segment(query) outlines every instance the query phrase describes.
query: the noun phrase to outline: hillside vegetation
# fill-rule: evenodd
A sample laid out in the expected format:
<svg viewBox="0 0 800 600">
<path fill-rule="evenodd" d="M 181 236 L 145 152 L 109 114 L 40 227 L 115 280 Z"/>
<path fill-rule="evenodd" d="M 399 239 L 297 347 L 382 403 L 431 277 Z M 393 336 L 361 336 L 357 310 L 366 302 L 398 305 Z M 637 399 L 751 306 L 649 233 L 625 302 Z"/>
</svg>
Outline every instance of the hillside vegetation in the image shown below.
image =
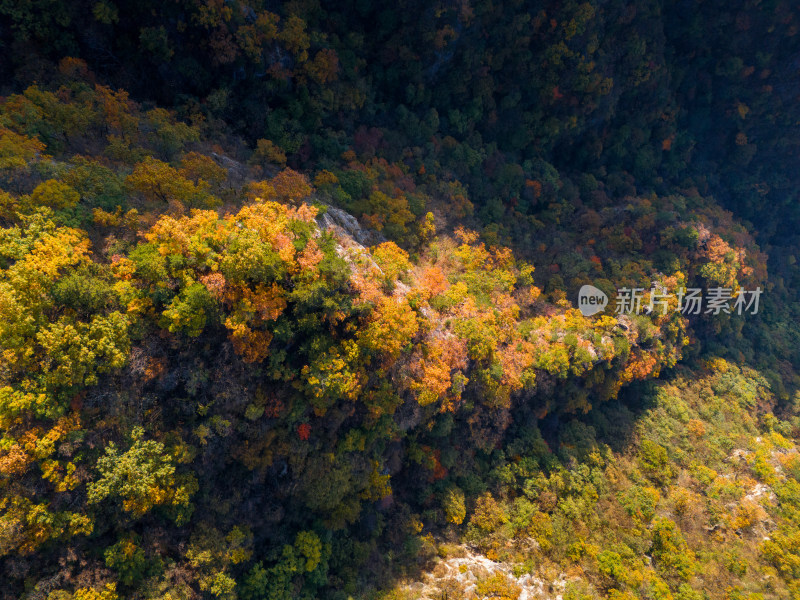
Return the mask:
<svg viewBox="0 0 800 600">
<path fill-rule="evenodd" d="M 178 599 L 430 599 L 795 600 L 800 599 L 800 429 L 797 229 L 796 8 L 779 2 L 714 3 L 476 2 L 425 4 L 206 2 L 0 2 L 0 42 L 9 59 L 0 68 L 0 494 L 0 598 L 56 600 Z M 681 311 L 675 294 L 684 288 L 763 290 L 759 312 Z M 614 298 L 619 288 L 666 288 L 671 297 L 651 313 L 616 314 Z M 610 296 L 608 309 L 589 318 L 576 309 L 578 289 L 589 283 Z"/>
</svg>

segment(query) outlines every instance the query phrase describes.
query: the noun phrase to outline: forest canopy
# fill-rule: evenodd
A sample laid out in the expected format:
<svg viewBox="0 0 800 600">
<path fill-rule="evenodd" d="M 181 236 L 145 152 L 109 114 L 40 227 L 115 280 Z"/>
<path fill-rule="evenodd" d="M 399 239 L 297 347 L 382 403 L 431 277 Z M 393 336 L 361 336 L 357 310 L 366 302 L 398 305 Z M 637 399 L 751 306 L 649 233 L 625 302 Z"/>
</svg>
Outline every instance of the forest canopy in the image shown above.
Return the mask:
<svg viewBox="0 0 800 600">
<path fill-rule="evenodd" d="M 508 599 L 561 597 L 565 600 L 800 600 L 800 290 L 798 184 L 798 8 L 780 0 L 676 2 L 470 0 L 398 3 L 232 0 L 0 0 L 0 371 L 0 600 Z M 755 310 L 682 311 L 686 289 L 761 294 Z M 660 311 L 619 311 L 613 297 L 620 289 L 669 292 Z M 578 293 L 586 285 L 611 298 L 606 309 L 590 316 L 579 310 Z"/>
</svg>

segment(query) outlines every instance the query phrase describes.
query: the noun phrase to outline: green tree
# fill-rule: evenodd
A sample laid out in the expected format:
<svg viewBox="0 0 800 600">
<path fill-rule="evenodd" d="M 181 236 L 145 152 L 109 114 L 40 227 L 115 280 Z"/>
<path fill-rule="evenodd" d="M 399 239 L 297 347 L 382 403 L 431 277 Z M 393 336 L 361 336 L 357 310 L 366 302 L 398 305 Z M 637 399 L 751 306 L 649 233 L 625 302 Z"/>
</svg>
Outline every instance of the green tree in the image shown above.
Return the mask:
<svg viewBox="0 0 800 600">
<path fill-rule="evenodd" d="M 177 473 L 178 458 L 168 452 L 163 443 L 144 439 L 144 430 L 140 427 L 135 427 L 131 434 L 132 445 L 124 452 L 120 452 L 114 442 L 109 443 L 96 465 L 100 478 L 86 486 L 89 504 L 96 504 L 108 499 L 121 501 L 123 510 L 135 518 L 140 518 L 155 507 L 162 506 L 171 509 L 177 523 L 186 523 L 193 509 L 189 499 L 198 488 L 194 475 L 181 475 Z"/>
</svg>

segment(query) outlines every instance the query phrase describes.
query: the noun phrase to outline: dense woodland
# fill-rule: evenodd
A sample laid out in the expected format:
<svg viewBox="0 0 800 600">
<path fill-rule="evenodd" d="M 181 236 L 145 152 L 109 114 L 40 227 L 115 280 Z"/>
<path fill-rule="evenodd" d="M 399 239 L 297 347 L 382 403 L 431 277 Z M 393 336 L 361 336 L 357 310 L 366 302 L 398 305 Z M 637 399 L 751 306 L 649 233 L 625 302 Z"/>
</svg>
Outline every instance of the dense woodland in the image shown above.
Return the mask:
<svg viewBox="0 0 800 600">
<path fill-rule="evenodd" d="M 800 190 L 800 11 L 791 1 L 434 1 L 90 0 L 0 0 L 0 520 L 0 600 L 336 600 L 531 599 L 520 583 L 526 575 L 546 583 L 540 597 L 570 600 L 800 600 Z M 682 314 L 675 299 L 651 314 L 614 314 L 617 288 L 763 289 L 758 314 Z M 593 284 L 613 298 L 605 312 L 585 318 L 576 307 L 579 288 Z M 471 552 L 500 569 L 472 573 L 473 582 L 445 573 L 447 561 Z"/>
</svg>

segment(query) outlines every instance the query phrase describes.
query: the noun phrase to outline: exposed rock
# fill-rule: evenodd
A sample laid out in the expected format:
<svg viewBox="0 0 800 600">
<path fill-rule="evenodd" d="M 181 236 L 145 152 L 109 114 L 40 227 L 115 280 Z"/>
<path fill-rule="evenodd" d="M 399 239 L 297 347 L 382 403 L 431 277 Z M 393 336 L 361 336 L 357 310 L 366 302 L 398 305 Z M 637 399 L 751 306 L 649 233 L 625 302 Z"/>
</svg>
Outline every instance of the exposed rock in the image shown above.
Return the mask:
<svg viewBox="0 0 800 600">
<path fill-rule="evenodd" d="M 439 600 L 444 592 L 451 593 L 457 590 L 460 600 L 479 600 L 476 591 L 479 582 L 498 573 L 502 573 L 521 589 L 519 600 L 562 600 L 563 592 L 568 579 L 562 574 L 556 581 L 550 582 L 527 573 L 516 577 L 510 565 L 493 561 L 473 551 L 467 547 L 461 546 L 457 556 L 439 560 L 432 569 L 421 577 L 422 581 L 411 582 L 404 585 L 405 590 L 412 593 L 419 600 Z"/>
<path fill-rule="evenodd" d="M 213 152 L 210 154 L 220 166 L 227 169 L 229 182 L 235 185 L 241 185 L 247 181 L 249 177 L 249 170 L 247 166 L 227 156 Z"/>
<path fill-rule="evenodd" d="M 387 240 L 380 233 L 362 228 L 357 219 L 352 215 L 341 209 L 326 204 L 326 212 L 320 215 L 317 220 L 320 227 L 327 230 L 332 230 L 342 236 L 349 237 L 363 247 L 379 244 Z"/>
</svg>

